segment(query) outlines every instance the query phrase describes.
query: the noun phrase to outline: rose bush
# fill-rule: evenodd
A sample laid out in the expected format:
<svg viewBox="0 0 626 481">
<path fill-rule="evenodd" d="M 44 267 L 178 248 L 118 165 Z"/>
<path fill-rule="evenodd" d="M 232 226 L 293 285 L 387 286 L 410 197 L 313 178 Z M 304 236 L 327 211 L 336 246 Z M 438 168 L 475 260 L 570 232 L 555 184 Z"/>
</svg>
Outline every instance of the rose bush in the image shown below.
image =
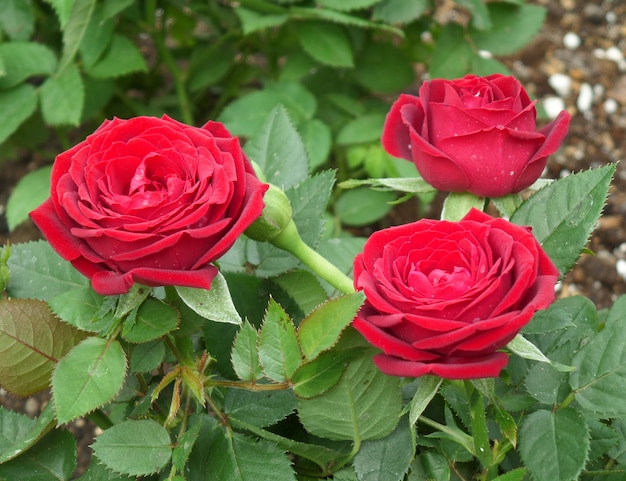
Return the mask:
<svg viewBox="0 0 626 481">
<path fill-rule="evenodd" d="M 453 80 L 435 79 L 424 83 L 419 90 L 419 97 L 403 93 L 393 105 L 387 117 L 382 136 L 383 146 L 391 155 L 413 161 L 424 179 L 439 190 L 457 192 L 466 191 L 481 197 L 496 197 L 518 192 L 530 186 L 542 173 L 549 155 L 557 150 L 567 133 L 570 116 L 565 110 L 553 121 L 536 132 L 536 105 L 516 78 L 495 74 L 485 77 L 469 76 Z"/>
<path fill-rule="evenodd" d="M 417 376 L 432 374 L 451 379 L 496 377 L 507 362 L 507 354 L 499 351 L 528 323 L 535 312 L 550 305 L 555 298 L 554 287 L 560 273 L 528 229 L 473 209 L 459 222 L 452 222 L 423 219 L 413 223 L 377 231 L 367 240 L 363 252 L 355 257 L 354 268 L 355 287 L 365 293 L 366 301 L 352 325 L 373 345 L 385 351 L 375 357 L 375 364 L 386 374 L 402 376 Z"/>
<path fill-rule="evenodd" d="M 268 186 L 258 180 L 238 141 L 220 123 L 211 121 L 201 128 L 191 127 L 165 116 L 161 118 L 143 117 L 106 121 L 88 138 L 57 157 L 51 173 L 51 197 L 31 213 L 31 217 L 54 249 L 90 280 L 95 291 L 104 295 L 126 293 L 134 282 L 152 286 L 169 285 L 208 288 L 218 271 L 211 263 L 225 253 L 240 235 L 263 211 L 263 195 Z"/>
</svg>

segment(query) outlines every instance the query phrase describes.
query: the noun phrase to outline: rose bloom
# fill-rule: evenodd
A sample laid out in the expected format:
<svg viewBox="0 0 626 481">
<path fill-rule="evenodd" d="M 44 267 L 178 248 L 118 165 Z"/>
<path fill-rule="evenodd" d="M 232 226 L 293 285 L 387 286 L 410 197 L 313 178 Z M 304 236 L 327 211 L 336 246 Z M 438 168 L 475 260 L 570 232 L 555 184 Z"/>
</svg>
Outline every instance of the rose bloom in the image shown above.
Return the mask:
<svg viewBox="0 0 626 481">
<path fill-rule="evenodd" d="M 481 197 L 496 197 L 518 192 L 530 186 L 542 173 L 549 155 L 556 152 L 567 133 L 571 115 L 563 110 L 554 121 L 537 131 L 535 103 L 516 79 L 498 74 L 485 77 L 469 75 L 461 79 L 451 80 L 435 79 L 424 83 L 419 90 L 419 97 L 403 93 L 393 105 L 386 119 L 382 136 L 382 144 L 391 155 L 412 161 L 423 178 L 438 190 L 459 192 L 466 191 Z"/>
<path fill-rule="evenodd" d="M 528 229 L 473 209 L 459 222 L 424 220 L 375 232 L 366 242 L 363 252 L 356 256 L 354 264 L 355 288 L 364 292 L 366 300 L 352 325 L 373 345 L 385 351 L 373 358 L 381 372 L 391 375 L 415 377 L 430 374 L 450 379 L 467 379 L 497 376 L 508 360 L 507 354 L 500 351 L 530 320 L 535 312 L 550 305 L 554 300 L 554 286 L 559 277 L 559 272 Z"/>
<path fill-rule="evenodd" d="M 106 121 L 87 139 L 57 157 L 51 172 L 51 197 L 30 214 L 33 220 L 56 251 L 90 280 L 95 291 L 103 295 L 127 293 L 134 282 L 151 286 L 174 285 L 209 289 L 217 270 L 211 263 L 225 253 L 240 235 L 262 212 L 264 191 L 269 187 L 258 180 L 238 141 L 219 123 L 210 121 L 201 128 L 191 127 L 163 115 L 163 118 L 143 117 Z"/>
</svg>

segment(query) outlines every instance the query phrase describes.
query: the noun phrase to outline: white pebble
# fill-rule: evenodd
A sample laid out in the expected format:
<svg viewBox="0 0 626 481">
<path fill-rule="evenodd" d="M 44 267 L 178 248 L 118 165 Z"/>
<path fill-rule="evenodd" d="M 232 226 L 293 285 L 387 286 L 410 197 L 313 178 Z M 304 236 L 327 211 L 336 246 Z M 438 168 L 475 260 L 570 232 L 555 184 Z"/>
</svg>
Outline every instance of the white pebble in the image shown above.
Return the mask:
<svg viewBox="0 0 626 481">
<path fill-rule="evenodd" d="M 576 33 L 572 32 L 569 32 L 564 35 L 563 39 L 563 43 L 565 47 L 571 50 L 573 50 L 577 48 L 581 45 L 581 39 Z"/>
<path fill-rule="evenodd" d="M 610 115 L 616 113 L 618 109 L 618 104 L 616 100 L 611 98 L 609 98 L 604 102 L 603 107 L 605 112 Z"/>
<path fill-rule="evenodd" d="M 593 100 L 594 94 L 593 89 L 590 84 L 586 83 L 582 83 L 577 101 L 577 107 L 580 112 L 586 112 L 590 110 Z"/>
<path fill-rule="evenodd" d="M 557 117 L 562 110 L 564 110 L 565 105 L 563 99 L 559 97 L 553 96 L 548 96 L 543 99 L 543 106 L 548 116 L 553 119 Z"/>
<path fill-rule="evenodd" d="M 548 82 L 555 92 L 561 96 L 566 97 L 570 93 L 572 80 L 569 76 L 561 73 L 555 73 L 548 78 Z"/>
<path fill-rule="evenodd" d="M 615 62 L 618 63 L 624 59 L 624 56 L 622 52 L 618 47 L 614 46 L 608 48 L 605 52 L 605 56 L 606 58 Z"/>
<path fill-rule="evenodd" d="M 616 268 L 617 272 L 622 278 L 626 279 L 626 260 L 622 259 L 618 259 L 616 264 Z"/>
<path fill-rule="evenodd" d="M 618 18 L 617 14 L 614 12 L 610 11 L 606 13 L 605 18 L 608 24 L 614 24 L 617 22 Z"/>
<path fill-rule="evenodd" d="M 38 401 L 32 397 L 27 399 L 24 405 L 24 409 L 27 414 L 31 416 L 32 416 L 36 415 L 40 407 Z"/>
</svg>

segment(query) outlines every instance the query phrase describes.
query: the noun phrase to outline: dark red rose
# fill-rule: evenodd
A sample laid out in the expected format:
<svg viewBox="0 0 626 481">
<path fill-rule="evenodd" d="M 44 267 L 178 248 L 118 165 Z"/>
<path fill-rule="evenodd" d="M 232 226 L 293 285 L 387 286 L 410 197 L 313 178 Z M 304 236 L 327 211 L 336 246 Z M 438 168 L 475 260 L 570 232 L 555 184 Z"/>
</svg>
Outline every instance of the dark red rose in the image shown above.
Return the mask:
<svg viewBox="0 0 626 481">
<path fill-rule="evenodd" d="M 414 162 L 419 172 L 425 180 L 439 190 L 459 192 L 466 191 L 481 197 L 496 197 L 518 192 L 530 186 L 542 173 L 549 155 L 556 151 L 567 134 L 571 115 L 563 110 L 554 121 L 537 131 L 535 105 L 519 82 L 512 77 L 495 74 L 487 77 L 469 75 L 461 79 L 451 80 L 435 79 L 424 83 L 419 90 L 419 97 L 403 93 L 393 105 L 387 117 L 382 136 L 382 144 L 390 154 Z"/>
<path fill-rule="evenodd" d="M 424 220 L 375 232 L 368 240 L 354 262 L 355 288 L 364 292 L 366 300 L 352 325 L 373 345 L 385 351 L 374 358 L 376 364 L 385 374 L 416 377 L 427 374 L 453 379 L 496 377 L 507 362 L 507 354 L 500 351 L 530 320 L 535 312 L 550 305 L 555 298 L 554 289 L 559 273 L 528 228 L 517 226 L 503 219 L 493 218 L 477 210 L 472 210 L 459 222 Z"/>
<path fill-rule="evenodd" d="M 241 234 L 263 211 L 263 195 L 268 186 L 258 180 L 238 141 L 219 123 L 210 121 L 201 128 L 191 127 L 165 116 L 163 118 L 143 117 L 106 121 L 87 139 L 57 157 L 51 173 L 51 197 L 30 215 L 55 250 L 91 280 L 94 291 L 104 295 L 127 293 L 134 282 L 152 286 L 167 285 L 209 288 L 218 270 L 211 263 L 224 254 Z"/>
</svg>

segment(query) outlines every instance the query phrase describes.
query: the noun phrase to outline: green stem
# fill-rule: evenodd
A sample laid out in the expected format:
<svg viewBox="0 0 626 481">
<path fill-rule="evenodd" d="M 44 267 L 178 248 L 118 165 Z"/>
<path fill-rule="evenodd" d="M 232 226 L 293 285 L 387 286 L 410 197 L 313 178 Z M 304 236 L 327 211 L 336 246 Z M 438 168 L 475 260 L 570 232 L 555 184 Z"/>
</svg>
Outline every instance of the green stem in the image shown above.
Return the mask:
<svg viewBox="0 0 626 481">
<path fill-rule="evenodd" d="M 292 220 L 283 231 L 275 238 L 270 242 L 274 245 L 296 256 L 300 261 L 323 279 L 330 283 L 333 287 L 342 292 L 348 294 L 355 292 L 353 285 L 353 281 L 334 265 L 306 244 L 301 238 Z"/>
<path fill-rule="evenodd" d="M 96 409 L 96 410 L 88 414 L 86 417 L 90 420 L 100 428 L 105 430 L 113 426 L 114 424 L 106 414 L 100 409 Z"/>
</svg>

